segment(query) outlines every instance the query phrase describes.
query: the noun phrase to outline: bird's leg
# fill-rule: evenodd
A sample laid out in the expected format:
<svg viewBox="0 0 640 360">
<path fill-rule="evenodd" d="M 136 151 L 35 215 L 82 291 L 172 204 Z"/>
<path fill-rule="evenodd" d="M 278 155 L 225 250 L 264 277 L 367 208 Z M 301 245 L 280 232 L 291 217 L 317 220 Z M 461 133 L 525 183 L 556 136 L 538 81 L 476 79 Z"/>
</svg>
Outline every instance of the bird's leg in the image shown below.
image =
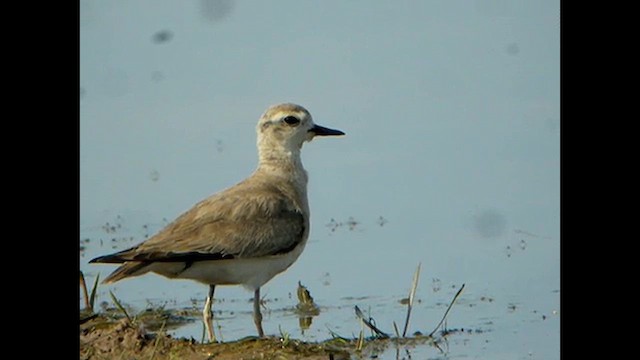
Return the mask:
<svg viewBox="0 0 640 360">
<path fill-rule="evenodd" d="M 254 320 L 256 327 L 257 328 L 259 337 L 264 337 L 264 332 L 261 324 L 262 322 L 262 315 L 260 309 L 260 290 L 259 288 L 255 290 L 254 297 Z"/>
<path fill-rule="evenodd" d="M 215 285 L 210 285 L 209 291 L 203 311 L 203 319 L 206 330 L 208 334 L 209 340 L 211 343 L 216 342 L 215 335 L 213 329 L 213 321 L 212 323 L 213 315 L 211 310 L 212 306 Z"/>
</svg>

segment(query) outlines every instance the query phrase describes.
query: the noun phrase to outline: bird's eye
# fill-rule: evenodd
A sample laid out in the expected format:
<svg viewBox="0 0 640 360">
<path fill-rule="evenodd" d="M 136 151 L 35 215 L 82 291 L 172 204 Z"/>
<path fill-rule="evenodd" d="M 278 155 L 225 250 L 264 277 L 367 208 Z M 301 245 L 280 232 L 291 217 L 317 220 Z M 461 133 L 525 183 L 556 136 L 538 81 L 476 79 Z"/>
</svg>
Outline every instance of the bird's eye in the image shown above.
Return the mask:
<svg viewBox="0 0 640 360">
<path fill-rule="evenodd" d="M 283 119 L 283 121 L 287 124 L 293 126 L 297 125 L 301 122 L 300 121 L 297 117 L 293 116 L 288 116 Z"/>
</svg>

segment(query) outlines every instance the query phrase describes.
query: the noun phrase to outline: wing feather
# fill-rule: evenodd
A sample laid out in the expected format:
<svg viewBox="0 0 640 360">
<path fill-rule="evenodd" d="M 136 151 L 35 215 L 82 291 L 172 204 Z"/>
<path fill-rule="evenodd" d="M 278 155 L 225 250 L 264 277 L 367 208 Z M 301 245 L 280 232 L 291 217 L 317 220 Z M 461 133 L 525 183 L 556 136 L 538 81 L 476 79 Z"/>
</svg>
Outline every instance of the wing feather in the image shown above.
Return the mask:
<svg viewBox="0 0 640 360">
<path fill-rule="evenodd" d="M 187 262 L 206 260 L 261 257 L 286 253 L 303 241 L 308 229 L 308 220 L 304 215 L 303 210 L 293 187 L 264 182 L 255 181 L 249 184 L 243 182 L 221 193 L 212 196 L 202 201 L 184 213 L 158 233 L 146 241 L 133 248 L 92 260 L 91 262 L 170 262 L 174 261 Z"/>
</svg>

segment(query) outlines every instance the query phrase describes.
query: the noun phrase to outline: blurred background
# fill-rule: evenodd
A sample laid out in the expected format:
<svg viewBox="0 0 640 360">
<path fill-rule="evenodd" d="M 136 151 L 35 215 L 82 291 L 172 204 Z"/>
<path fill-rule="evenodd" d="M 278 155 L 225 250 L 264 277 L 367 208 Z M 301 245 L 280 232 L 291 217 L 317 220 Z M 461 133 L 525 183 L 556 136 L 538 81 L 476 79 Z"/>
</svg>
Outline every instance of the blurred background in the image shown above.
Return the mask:
<svg viewBox="0 0 640 360">
<path fill-rule="evenodd" d="M 265 331 L 276 335 L 280 326 L 298 338 L 318 341 L 331 337 L 329 329 L 347 337 L 361 330 L 352 306 L 364 308 L 384 328 L 403 323 L 405 306 L 399 302 L 408 295 L 416 265 L 422 265 L 411 329 L 429 333 L 462 283 L 466 288 L 448 318 L 448 326 L 481 330 L 451 351 L 476 358 L 559 358 L 560 116 L 560 9 L 558 0 L 311 1 L 157 0 L 80 0 L 80 266 L 90 284 L 98 273 L 103 279 L 115 266 L 86 264 L 92 257 L 128 248 L 146 239 L 200 200 L 247 177 L 256 167 L 255 126 L 262 111 L 274 103 L 293 102 L 308 108 L 317 124 L 346 131 L 345 137 L 316 139 L 303 148 L 303 162 L 310 176 L 311 235 L 307 247 L 295 265 L 263 287 L 266 302 Z M 148 275 L 99 288 L 98 301 L 109 301 L 108 289 L 133 308 L 155 305 L 202 308 L 208 287 L 199 284 Z M 248 292 L 238 286 L 216 290 L 218 318 L 226 341 L 255 333 Z M 298 281 L 307 287 L 322 310 L 309 330 L 298 329 L 294 308 Z M 174 331 L 177 336 L 200 338 L 202 325 L 198 321 Z"/>
</svg>

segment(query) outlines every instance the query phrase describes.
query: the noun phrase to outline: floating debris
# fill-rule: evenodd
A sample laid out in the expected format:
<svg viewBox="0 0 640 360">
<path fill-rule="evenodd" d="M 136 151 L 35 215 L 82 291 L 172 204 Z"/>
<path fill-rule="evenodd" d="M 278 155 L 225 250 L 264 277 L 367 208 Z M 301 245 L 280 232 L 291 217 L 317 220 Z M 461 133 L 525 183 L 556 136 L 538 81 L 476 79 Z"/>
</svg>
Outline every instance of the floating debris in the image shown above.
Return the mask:
<svg viewBox="0 0 640 360">
<path fill-rule="evenodd" d="M 359 223 L 359 222 L 354 219 L 353 217 L 349 217 L 346 224 L 348 225 L 350 231 L 353 231 Z"/>
<path fill-rule="evenodd" d="M 506 256 L 510 258 L 513 252 L 511 246 L 507 245 L 505 249 Z"/>
<path fill-rule="evenodd" d="M 331 283 L 330 274 L 329 272 L 325 272 L 323 275 L 322 285 L 327 286 L 329 286 Z"/>
<path fill-rule="evenodd" d="M 105 225 L 102 226 L 102 229 L 107 233 L 115 233 L 117 228 L 116 225 L 112 225 L 108 222 L 106 222 Z"/>
<path fill-rule="evenodd" d="M 433 292 L 438 292 L 441 288 L 441 280 L 437 278 L 432 278 L 432 288 Z"/>
<path fill-rule="evenodd" d="M 337 222 L 335 219 L 331 218 L 330 222 L 327 225 L 326 223 L 326 227 L 330 228 L 331 232 L 335 232 L 335 231 L 338 227 L 342 225 L 342 224 Z"/>
<path fill-rule="evenodd" d="M 523 250 L 525 250 L 527 246 L 526 240 L 522 239 L 519 244 L 520 248 Z"/>
<path fill-rule="evenodd" d="M 339 222 L 332 218 L 331 219 L 329 223 L 324 226 L 328 227 L 331 231 L 331 232 L 335 232 L 339 227 L 347 226 L 350 231 L 352 231 L 356 229 L 356 228 L 360 223 L 360 222 L 356 220 L 351 216 L 344 222 Z"/>
</svg>

